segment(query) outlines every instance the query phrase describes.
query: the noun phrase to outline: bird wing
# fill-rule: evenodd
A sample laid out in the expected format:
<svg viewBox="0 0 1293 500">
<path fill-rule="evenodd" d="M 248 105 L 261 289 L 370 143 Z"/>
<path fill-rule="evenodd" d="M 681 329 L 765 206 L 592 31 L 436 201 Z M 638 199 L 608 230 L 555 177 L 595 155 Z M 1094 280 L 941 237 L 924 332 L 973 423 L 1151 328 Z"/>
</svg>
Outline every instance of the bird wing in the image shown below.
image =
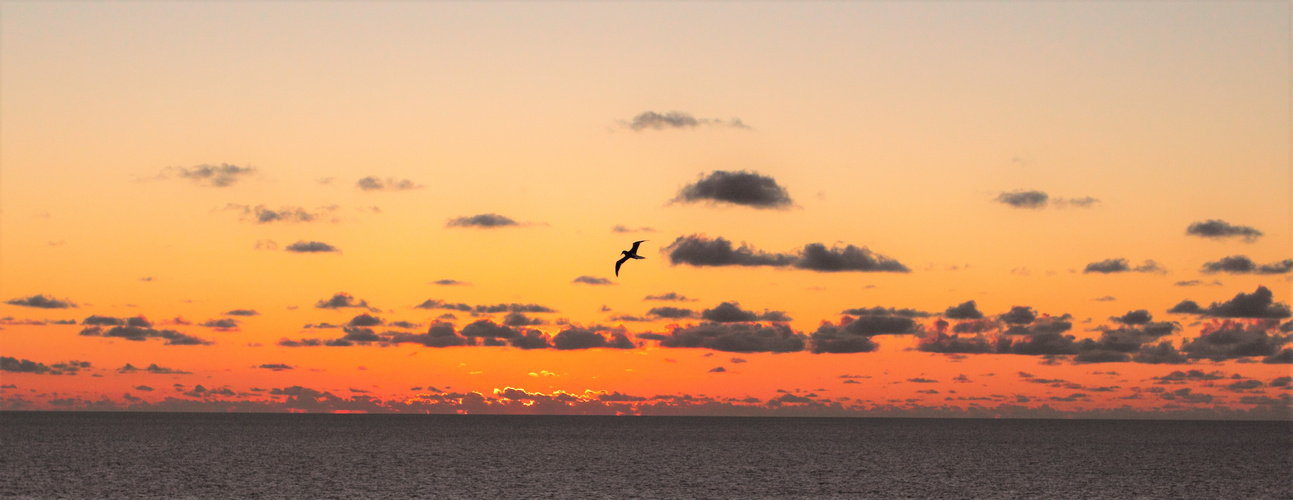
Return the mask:
<svg viewBox="0 0 1293 500">
<path fill-rule="evenodd" d="M 615 274 L 617 277 L 621 266 L 625 261 L 629 260 L 629 258 L 626 254 L 626 256 L 620 259 L 616 262 L 615 269 Z"/>
<path fill-rule="evenodd" d="M 630 253 L 632 254 L 636 254 L 638 250 L 640 243 L 641 243 L 648 240 L 641 240 L 633 243 L 632 248 L 631 246 Z"/>
</svg>

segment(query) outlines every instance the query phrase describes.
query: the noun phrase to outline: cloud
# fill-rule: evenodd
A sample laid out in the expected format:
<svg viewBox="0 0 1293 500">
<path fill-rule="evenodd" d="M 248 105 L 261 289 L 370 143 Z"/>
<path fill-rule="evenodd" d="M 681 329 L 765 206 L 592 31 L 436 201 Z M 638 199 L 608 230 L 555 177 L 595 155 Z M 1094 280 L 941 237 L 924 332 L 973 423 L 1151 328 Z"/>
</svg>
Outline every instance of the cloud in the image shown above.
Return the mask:
<svg viewBox="0 0 1293 500">
<path fill-rule="evenodd" d="M 450 279 L 442 279 L 431 283 L 432 284 L 444 286 L 463 286 L 470 285 L 470 283 L 462 281 Z"/>
<path fill-rule="evenodd" d="M 327 217 L 336 210 L 336 206 L 322 207 L 314 211 L 308 211 L 302 207 L 283 207 L 277 210 L 268 208 L 264 205 L 250 206 L 230 203 L 226 206 L 225 210 L 232 210 L 241 212 L 242 220 L 262 224 L 279 222 L 296 223 L 306 223 L 320 221 Z M 335 217 L 330 219 L 333 223 L 339 221 Z"/>
<path fill-rule="evenodd" d="M 625 334 L 622 328 L 607 331 L 609 338 L 596 328 L 582 328 L 572 327 L 558 333 L 553 338 L 553 346 L 559 350 L 569 350 L 599 348 L 632 349 L 635 345 Z"/>
<path fill-rule="evenodd" d="M 117 318 L 104 316 L 92 315 L 85 318 L 80 324 L 85 325 L 116 326 L 125 324 L 124 320 Z"/>
<path fill-rule="evenodd" d="M 256 316 L 260 314 L 257 311 L 252 309 L 237 309 L 229 311 L 222 313 L 228 316 L 240 316 L 245 317 Z"/>
<path fill-rule="evenodd" d="M 1142 357 L 1166 354 L 1165 352 L 1146 352 L 1147 349 L 1156 349 L 1149 344 L 1179 331 L 1179 326 L 1174 323 L 1166 322 L 1152 323 L 1147 321 L 1116 328 L 1101 327 L 1101 336 L 1096 339 L 1084 339 L 1078 342 L 1078 352 L 1073 361 L 1081 363 L 1120 362 L 1133 360 L 1132 354 L 1145 353 Z"/>
<path fill-rule="evenodd" d="M 878 345 L 869 336 L 859 335 L 847 332 L 842 328 L 828 322 L 823 322 L 811 336 L 811 351 L 816 354 L 829 353 L 849 353 L 872 352 L 878 349 Z"/>
<path fill-rule="evenodd" d="M 1223 272 L 1233 274 L 1285 274 L 1293 271 L 1293 259 L 1287 259 L 1259 266 L 1246 256 L 1238 255 L 1225 257 L 1215 262 L 1207 262 L 1202 267 L 1202 273 L 1214 273 Z"/>
<path fill-rule="evenodd" d="M 539 318 L 530 318 L 519 312 L 513 312 L 506 315 L 502 324 L 513 327 L 534 326 L 545 324 L 546 322 Z"/>
<path fill-rule="evenodd" d="M 1130 311 L 1122 316 L 1109 318 L 1120 323 L 1131 325 L 1141 325 L 1149 323 L 1152 319 L 1152 315 L 1148 310 L 1140 309 L 1141 310 Z"/>
<path fill-rule="evenodd" d="M 1293 348 L 1285 348 L 1277 353 L 1263 358 L 1262 363 L 1265 364 L 1293 364 Z"/>
<path fill-rule="evenodd" d="M 451 310 L 476 314 L 492 314 L 506 312 L 541 313 L 552 313 L 557 311 L 542 305 L 513 303 L 509 304 L 477 305 L 473 306 L 463 303 L 449 303 L 436 299 L 429 299 L 413 307 L 419 309 L 438 309 Z"/>
<path fill-rule="evenodd" d="M 461 329 L 461 334 L 465 337 L 471 338 L 494 339 L 511 339 L 521 336 L 520 332 L 505 325 L 499 325 L 487 319 L 482 319 L 467 325 Z"/>
<path fill-rule="evenodd" d="M 0 371 L 19 373 L 26 373 L 54 375 L 76 375 L 80 371 L 91 367 L 90 362 L 80 361 L 70 361 L 48 365 L 25 359 L 4 356 L 0 356 Z"/>
<path fill-rule="evenodd" d="M 571 282 L 577 284 L 600 285 L 614 285 L 614 282 L 609 279 L 585 275 L 576 278 Z"/>
<path fill-rule="evenodd" d="M 689 203 L 704 202 L 712 204 L 721 203 L 746 206 L 761 209 L 785 209 L 794 205 L 786 189 L 778 185 L 774 178 L 749 171 L 726 171 L 714 170 L 707 176 L 702 174 L 696 183 L 685 185 L 670 203 Z"/>
<path fill-rule="evenodd" d="M 842 247 L 836 246 L 828 249 L 821 243 L 808 244 L 797 254 L 769 253 L 758 250 L 744 243 L 738 248 L 733 248 L 732 243 L 721 237 L 710 239 L 704 235 L 694 234 L 680 237 L 661 250 L 668 253 L 671 265 L 684 264 L 700 267 L 707 266 L 765 266 L 778 267 L 793 266 L 797 268 L 823 272 L 853 271 L 872 272 L 909 272 L 908 268 L 894 259 L 873 253 L 868 248 L 849 245 Z"/>
<path fill-rule="evenodd" d="M 1272 356 L 1278 353 L 1281 346 L 1293 340 L 1289 335 L 1269 334 L 1267 322 L 1246 322 L 1229 320 L 1206 326 L 1198 338 L 1183 340 L 1180 351 L 1193 360 L 1199 358 L 1219 361 L 1258 356 Z"/>
<path fill-rule="evenodd" d="M 132 341 L 143 341 L 149 338 L 159 338 L 165 340 L 164 345 L 211 345 L 213 342 L 168 329 L 160 330 L 147 327 L 126 325 L 128 326 L 118 326 L 105 330 L 100 326 L 92 326 L 82 329 L 79 335 L 86 336 L 94 336 L 114 338 L 121 338 Z"/>
<path fill-rule="evenodd" d="M 168 172 L 175 172 L 178 177 L 188 179 L 200 185 L 215 187 L 230 187 L 238 181 L 255 173 L 257 169 L 250 166 L 244 167 L 223 163 L 219 165 L 202 164 L 191 168 L 181 167 L 169 167 L 161 174 L 160 178 L 165 178 Z"/>
<path fill-rule="evenodd" d="M 1019 190 L 1011 192 L 1003 192 L 994 200 L 1000 203 L 1006 204 L 1016 208 L 1038 209 L 1043 208 L 1048 204 L 1049 197 L 1045 192 L 1033 190 Z"/>
<path fill-rule="evenodd" d="M 767 321 L 785 322 L 791 320 L 781 311 L 769 311 L 765 310 L 762 314 L 749 311 L 742 310 L 737 303 L 724 302 L 711 309 L 702 310 L 701 318 L 710 321 L 721 323 Z"/>
<path fill-rule="evenodd" d="M 1152 260 L 1147 260 L 1135 268 L 1131 267 L 1126 259 L 1121 258 L 1111 259 L 1087 264 L 1083 272 L 1087 274 L 1092 273 L 1098 273 L 1105 274 L 1127 272 L 1154 273 L 1162 274 L 1168 271 Z"/>
<path fill-rule="evenodd" d="M 1054 201 L 1057 206 L 1062 208 L 1070 206 L 1080 208 L 1090 208 L 1101 202 L 1100 200 L 1089 196 L 1078 198 L 1055 198 Z"/>
<path fill-rule="evenodd" d="M 199 324 L 199 326 L 221 330 L 235 330 L 239 327 L 237 321 L 231 318 L 222 318 L 220 319 L 213 319 Z"/>
<path fill-rule="evenodd" d="M 799 259 L 793 266 L 803 269 L 825 272 L 850 271 L 875 272 L 911 272 L 906 266 L 891 258 L 873 253 L 865 247 L 860 248 L 851 245 L 841 248 L 837 246 L 827 249 L 822 243 L 812 243 L 805 246 L 800 253 Z"/>
<path fill-rule="evenodd" d="M 1037 316 L 1030 306 L 1014 306 L 1009 312 L 999 315 L 998 318 L 1005 323 L 1015 325 L 1023 325 L 1031 323 L 1036 320 Z"/>
<path fill-rule="evenodd" d="M 318 301 L 315 305 L 316 308 L 324 309 L 339 310 L 345 308 L 360 308 L 369 310 L 371 312 L 380 312 L 380 310 L 369 305 L 366 300 L 359 300 L 346 293 L 335 293 L 330 299 L 322 300 Z"/>
<path fill-rule="evenodd" d="M 341 253 L 339 249 L 326 243 L 314 241 L 298 241 L 284 248 L 287 251 L 297 253 L 310 253 L 333 252 Z"/>
<path fill-rule="evenodd" d="M 625 126 L 633 131 L 675 129 L 690 129 L 703 125 L 728 128 L 743 129 L 751 129 L 737 117 L 727 121 L 719 119 L 695 118 L 689 113 L 674 111 L 659 113 L 652 111 L 646 111 L 635 116 L 631 122 L 621 122 Z"/>
<path fill-rule="evenodd" d="M 1235 237 L 1242 237 L 1244 241 L 1250 243 L 1256 241 L 1259 237 L 1264 236 L 1262 232 L 1252 227 L 1240 225 L 1233 225 L 1221 220 L 1211 219 L 1206 221 L 1193 223 L 1187 227 L 1186 234 L 1205 238 L 1219 239 L 1223 239 Z"/>
<path fill-rule="evenodd" d="M 1222 286 L 1223 284 L 1219 281 L 1206 282 L 1199 280 L 1187 280 L 1183 281 L 1178 281 L 1173 285 L 1182 287 L 1199 286 Z"/>
<path fill-rule="evenodd" d="M 455 332 L 452 324 L 441 322 L 437 322 L 430 327 L 426 333 L 420 334 L 413 334 L 402 332 L 395 332 L 388 341 L 392 343 L 414 343 L 437 348 L 470 345 L 470 339 L 459 335 Z"/>
<path fill-rule="evenodd" d="M 666 307 L 658 307 L 650 309 L 647 314 L 658 318 L 669 319 L 675 319 L 690 318 L 696 316 L 693 310 L 686 308 Z"/>
<path fill-rule="evenodd" d="M 637 233 L 641 232 L 652 233 L 657 231 L 653 228 L 644 226 L 636 228 L 631 228 L 621 224 L 618 224 L 612 228 L 612 232 L 617 233 Z"/>
<path fill-rule="evenodd" d="M 122 374 L 133 373 L 140 371 L 144 371 L 150 374 L 168 375 L 175 374 L 191 374 L 191 372 L 175 369 L 160 366 L 154 363 L 143 369 L 135 367 L 129 363 L 126 363 L 123 367 L 118 369 L 117 372 Z"/>
<path fill-rule="evenodd" d="M 66 299 L 57 299 L 51 296 L 40 294 L 28 297 L 23 297 L 11 299 L 5 302 L 6 304 L 25 307 L 48 309 L 53 309 L 76 308 L 76 304 Z"/>
<path fill-rule="evenodd" d="M 275 364 L 261 364 L 257 368 L 270 370 L 275 371 L 279 371 L 292 370 L 295 368 L 286 364 L 277 363 Z"/>
<path fill-rule="evenodd" d="M 1288 305 L 1274 301 L 1272 292 L 1264 286 L 1259 286 L 1252 294 L 1239 293 L 1231 300 L 1219 303 L 1215 302 L 1205 309 L 1200 307 L 1197 303 L 1187 300 L 1178 304 L 1167 312 L 1172 313 L 1195 314 L 1214 317 L 1223 318 L 1286 318 L 1293 316 Z"/>
<path fill-rule="evenodd" d="M 747 323 L 702 323 L 702 324 L 675 329 L 661 340 L 661 346 L 672 348 L 703 348 L 728 352 L 798 352 L 804 349 L 806 338 L 803 334 L 795 332 L 787 325 L 779 323 L 766 325 Z"/>
<path fill-rule="evenodd" d="M 489 229 L 494 228 L 514 226 L 519 226 L 520 224 L 512 219 L 498 214 L 489 213 L 466 217 L 458 217 L 450 220 L 446 223 L 446 227 L 461 227 L 468 228 L 472 227 Z"/>
<path fill-rule="evenodd" d="M 695 234 L 688 236 L 682 236 L 661 250 L 667 251 L 672 265 L 685 264 L 696 266 L 768 266 L 781 267 L 791 265 L 797 260 L 796 256 L 785 254 L 771 254 L 756 250 L 744 243 L 739 248 L 733 249 L 731 242 L 721 237 L 712 240 L 702 235 Z"/>
<path fill-rule="evenodd" d="M 994 346 L 988 339 L 981 335 L 975 335 L 971 337 L 963 337 L 956 334 L 949 335 L 940 331 L 926 335 L 917 345 L 917 351 L 947 354 L 982 354 L 994 352 Z"/>
<path fill-rule="evenodd" d="M 977 309 L 976 301 L 970 300 L 961 304 L 947 308 L 943 315 L 946 319 L 980 319 L 985 316 Z"/>
<path fill-rule="evenodd" d="M 384 320 L 378 317 L 373 316 L 369 314 L 364 313 L 354 317 L 348 322 L 346 326 L 353 327 L 365 327 L 378 326 L 384 324 Z"/>
<path fill-rule="evenodd" d="M 657 295 L 646 295 L 643 300 L 648 301 L 681 301 L 679 302 L 695 301 L 696 299 L 689 298 L 678 294 L 674 292 L 668 292 L 668 293 Z"/>
<path fill-rule="evenodd" d="M 917 317 L 930 317 L 929 313 L 908 308 L 901 309 L 890 307 L 875 306 L 870 308 L 853 308 L 844 310 L 842 314 L 854 316 L 900 316 L 912 318 Z"/>
<path fill-rule="evenodd" d="M 401 191 L 419 189 L 423 187 L 408 179 L 402 179 L 388 178 L 384 180 L 374 176 L 369 176 L 361 179 L 356 184 L 361 190 L 368 191 L 379 191 L 383 190 L 390 191 Z"/>
</svg>

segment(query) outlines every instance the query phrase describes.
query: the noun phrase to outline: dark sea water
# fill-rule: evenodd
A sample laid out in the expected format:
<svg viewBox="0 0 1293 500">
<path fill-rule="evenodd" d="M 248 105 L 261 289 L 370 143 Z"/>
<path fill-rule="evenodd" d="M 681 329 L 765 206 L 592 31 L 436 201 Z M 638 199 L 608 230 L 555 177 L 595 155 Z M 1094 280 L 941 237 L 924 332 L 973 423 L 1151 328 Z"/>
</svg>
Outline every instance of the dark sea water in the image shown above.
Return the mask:
<svg viewBox="0 0 1293 500">
<path fill-rule="evenodd" d="M 1293 422 L 862 419 L 653 417 L 335 415 L 4 412 L 0 417 L 0 497 L 39 498 L 718 498 L 1293 498 Z"/>
</svg>

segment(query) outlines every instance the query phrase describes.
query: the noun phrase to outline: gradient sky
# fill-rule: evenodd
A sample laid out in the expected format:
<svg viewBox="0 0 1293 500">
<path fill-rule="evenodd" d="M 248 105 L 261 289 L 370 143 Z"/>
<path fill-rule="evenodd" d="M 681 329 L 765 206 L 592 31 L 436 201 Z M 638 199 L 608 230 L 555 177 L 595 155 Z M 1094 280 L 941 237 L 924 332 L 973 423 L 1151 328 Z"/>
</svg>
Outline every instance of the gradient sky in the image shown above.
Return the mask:
<svg viewBox="0 0 1293 500">
<path fill-rule="evenodd" d="M 167 3 L 5 2 L 0 7 L 0 406 L 7 409 L 94 409 L 562 413 L 1291 418 L 1293 365 L 1290 107 L 1291 8 L 1287 2 L 991 3 Z M 618 253 L 638 239 L 643 257 L 613 274 Z"/>
</svg>

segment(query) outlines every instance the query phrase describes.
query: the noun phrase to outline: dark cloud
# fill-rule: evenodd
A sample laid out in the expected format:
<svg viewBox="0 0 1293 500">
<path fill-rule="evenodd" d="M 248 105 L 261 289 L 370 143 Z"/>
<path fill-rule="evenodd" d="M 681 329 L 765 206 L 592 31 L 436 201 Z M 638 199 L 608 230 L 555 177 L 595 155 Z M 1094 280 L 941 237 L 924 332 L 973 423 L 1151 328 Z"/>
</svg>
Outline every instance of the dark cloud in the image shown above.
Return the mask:
<svg viewBox="0 0 1293 500">
<path fill-rule="evenodd" d="M 1034 331 L 1029 334 L 1013 338 L 1004 336 L 999 338 L 997 342 L 997 352 L 1003 354 L 1036 355 L 1071 355 L 1080 353 L 1073 335 L 1065 335 L 1052 331 Z"/>
<path fill-rule="evenodd" d="M 143 341 L 149 338 L 159 338 L 165 340 L 164 345 L 211 345 L 212 342 L 169 329 L 161 330 L 137 326 L 118 326 L 105 330 L 100 326 L 91 326 L 81 330 L 80 335 L 85 336 L 96 336 L 114 338 L 121 338 L 133 341 Z"/>
<path fill-rule="evenodd" d="M 1149 323 L 1152 319 L 1152 315 L 1148 310 L 1140 309 L 1141 310 L 1130 311 L 1122 316 L 1109 318 L 1120 323 L 1131 325 L 1141 325 Z"/>
<path fill-rule="evenodd" d="M 177 374 L 191 374 L 191 372 L 175 369 L 160 366 L 154 363 L 143 369 L 135 367 L 129 363 L 128 363 L 116 371 L 123 374 L 143 371 L 152 374 L 166 375 Z"/>
<path fill-rule="evenodd" d="M 1221 282 L 1215 280 L 1211 282 L 1206 282 L 1199 280 L 1186 280 L 1184 281 L 1178 281 L 1173 285 L 1182 287 L 1199 286 L 1222 286 Z"/>
<path fill-rule="evenodd" d="M 1226 377 L 1221 371 L 1206 372 L 1199 370 L 1192 369 L 1187 371 L 1174 371 L 1166 375 L 1159 377 L 1151 377 L 1152 380 L 1159 380 L 1161 384 L 1165 384 L 1204 381 L 1220 380 Z"/>
<path fill-rule="evenodd" d="M 612 285 L 615 283 L 609 279 L 585 275 L 576 278 L 571 282 L 577 284 L 600 285 Z"/>
<path fill-rule="evenodd" d="M 223 330 L 230 330 L 237 329 L 238 325 L 237 321 L 231 318 L 224 318 L 220 319 L 213 319 L 199 324 L 199 326 Z"/>
<path fill-rule="evenodd" d="M 394 191 L 414 190 L 424 187 L 408 179 L 402 179 L 388 178 L 384 180 L 374 176 L 370 176 L 360 179 L 356 184 L 361 190 L 368 191 L 379 191 L 383 190 Z"/>
<path fill-rule="evenodd" d="M 908 308 L 901 309 L 890 307 L 875 306 L 870 308 L 855 308 L 844 310 L 841 314 L 856 316 L 892 316 L 915 317 L 930 317 L 929 313 Z"/>
<path fill-rule="evenodd" d="M 873 253 L 865 247 L 856 247 L 852 245 L 848 245 L 842 248 L 838 246 L 828 249 L 822 243 L 812 243 L 805 246 L 800 253 L 799 259 L 793 265 L 798 268 L 826 272 L 851 271 L 874 272 L 911 272 L 906 266 L 895 260 L 885 256 Z"/>
<path fill-rule="evenodd" d="M 695 316 L 695 312 L 690 309 L 684 308 L 669 307 L 659 307 L 650 309 L 647 314 L 655 317 L 667 319 L 675 319 L 690 318 Z"/>
<path fill-rule="evenodd" d="M 1290 336 L 1269 333 L 1268 325 L 1264 322 L 1223 321 L 1204 328 L 1199 337 L 1183 341 L 1180 349 L 1189 359 L 1208 359 L 1214 361 L 1222 361 L 1247 357 L 1276 355 L 1282 346 L 1291 340 Z"/>
<path fill-rule="evenodd" d="M 1205 263 L 1202 267 L 1202 272 L 1209 273 L 1216 273 L 1221 272 L 1233 274 L 1286 274 L 1293 271 L 1293 258 L 1262 265 L 1259 265 L 1246 256 L 1242 255 L 1224 257 L 1218 261 Z"/>
<path fill-rule="evenodd" d="M 436 299 L 429 299 L 413 308 L 424 309 L 438 309 L 451 310 L 476 314 L 492 314 L 506 312 L 541 313 L 552 313 L 556 311 L 548 307 L 536 304 L 523 304 L 513 303 L 509 304 L 479 305 L 474 306 L 463 303 L 452 304 Z"/>
<path fill-rule="evenodd" d="M 620 224 L 612 227 L 612 232 L 617 233 L 637 233 L 641 232 L 650 233 L 657 231 L 653 228 L 644 226 L 636 228 L 631 228 Z"/>
<path fill-rule="evenodd" d="M 531 318 L 520 312 L 513 312 L 506 315 L 502 324 L 513 327 L 534 326 L 545 324 L 545 321 L 539 318 Z"/>
<path fill-rule="evenodd" d="M 774 178 L 749 171 L 711 171 L 708 176 L 702 175 L 696 183 L 685 185 L 671 202 L 692 203 L 698 202 L 734 204 L 762 209 L 784 209 L 794 205 L 786 189 L 778 185 Z"/>
<path fill-rule="evenodd" d="M 729 302 L 724 302 L 711 309 L 702 310 L 701 318 L 710 321 L 722 323 L 741 322 L 770 321 L 783 322 L 791 320 L 782 311 L 766 311 L 758 313 L 741 309 L 737 303 Z"/>
<path fill-rule="evenodd" d="M 737 118 L 725 121 L 720 119 L 696 118 L 689 113 L 674 111 L 663 113 L 659 113 L 652 111 L 645 111 L 634 117 L 632 121 L 622 124 L 633 131 L 675 129 L 691 129 L 702 125 L 738 129 L 749 129 L 750 127 Z"/>
<path fill-rule="evenodd" d="M 335 252 L 340 253 L 339 249 L 326 243 L 314 241 L 298 241 L 284 248 L 286 251 L 296 253 L 312 253 Z"/>
<path fill-rule="evenodd" d="M 1293 364 L 1293 348 L 1285 348 L 1274 354 L 1263 358 L 1262 363 L 1267 364 Z"/>
<path fill-rule="evenodd" d="M 948 335 L 942 332 L 934 332 L 933 334 L 927 335 L 917 345 L 917 351 L 947 354 L 980 354 L 991 353 L 995 351 L 995 346 L 985 336 L 977 335 L 970 337 L 963 337 L 956 334 Z"/>
<path fill-rule="evenodd" d="M 414 343 L 423 345 L 427 347 L 448 347 L 470 345 L 470 339 L 461 336 L 456 333 L 452 324 L 439 322 L 430 327 L 426 333 L 420 334 L 413 334 L 402 332 L 395 332 L 388 341 L 395 343 Z"/>
<path fill-rule="evenodd" d="M 489 213 L 466 217 L 459 217 L 452 219 L 447 222 L 446 227 L 460 227 L 495 228 L 513 226 L 519 226 L 520 224 L 512 219 L 498 214 Z"/>
<path fill-rule="evenodd" d="M 787 325 L 778 323 L 766 325 L 747 323 L 702 323 L 702 324 L 675 329 L 661 340 L 662 347 L 679 348 L 704 348 L 728 352 L 798 352 L 804 349 L 806 338 L 803 334 L 795 332 Z M 649 338 L 640 334 L 638 338 Z"/>
<path fill-rule="evenodd" d="M 48 365 L 30 360 L 4 356 L 0 356 L 0 371 L 19 373 L 29 373 L 46 375 L 76 375 L 80 371 L 91 367 L 90 362 L 80 361 L 70 361 Z"/>
<path fill-rule="evenodd" d="M 509 339 L 508 345 L 525 350 L 551 348 L 552 344 L 549 341 L 548 337 L 538 330 L 529 330 L 513 338 Z"/>
<path fill-rule="evenodd" d="M 1163 341 L 1158 344 L 1153 346 L 1145 346 L 1132 357 L 1133 361 L 1138 363 L 1155 364 L 1183 364 L 1188 362 L 1188 359 L 1173 346 L 1170 341 Z"/>
<path fill-rule="evenodd" d="M 917 324 L 912 318 L 903 316 L 871 315 L 869 316 L 860 316 L 855 319 L 846 317 L 841 320 L 840 328 L 845 332 L 853 335 L 870 336 L 888 334 L 912 334 L 918 331 Z"/>
<path fill-rule="evenodd" d="M 709 373 L 724 373 L 727 371 L 724 367 L 720 366 L 709 370 Z"/>
<path fill-rule="evenodd" d="M 1043 208 L 1048 204 L 1049 197 L 1045 192 L 1033 190 L 1021 190 L 1010 192 L 1001 192 L 995 201 L 1018 208 L 1038 209 Z"/>
<path fill-rule="evenodd" d="M 1239 293 L 1231 300 L 1219 303 L 1215 302 L 1206 308 L 1202 308 L 1192 301 L 1183 301 L 1167 312 L 1173 313 L 1199 314 L 1206 316 L 1225 318 L 1286 318 L 1293 316 L 1288 305 L 1273 300 L 1273 293 L 1264 286 L 1259 286 L 1252 294 Z"/>
<path fill-rule="evenodd" d="M 1153 260 L 1147 260 L 1135 267 L 1131 267 L 1126 259 L 1120 258 L 1116 258 L 1087 264 L 1083 273 L 1097 273 L 1106 274 L 1126 272 L 1155 273 L 1163 274 L 1167 272 L 1163 267 Z"/>
<path fill-rule="evenodd" d="M 124 320 L 117 318 L 104 316 L 92 315 L 87 317 L 82 321 L 81 325 L 117 326 L 125 324 Z"/>
<path fill-rule="evenodd" d="M 570 350 L 596 348 L 632 349 L 636 345 L 629 340 L 622 329 L 616 329 L 605 332 L 609 337 L 598 330 L 590 328 L 581 328 L 573 327 L 562 331 L 553 337 L 553 344 L 556 349 L 563 350 Z"/>
<path fill-rule="evenodd" d="M 335 293 L 330 299 L 317 301 L 315 305 L 316 308 L 338 310 L 345 308 L 358 308 L 367 309 L 372 312 L 380 312 L 380 310 L 370 306 L 366 301 L 357 299 L 346 293 Z"/>
<path fill-rule="evenodd" d="M 959 305 L 947 308 L 943 315 L 946 319 L 980 319 L 985 316 L 977 309 L 976 301 L 970 300 Z"/>
<path fill-rule="evenodd" d="M 215 187 L 227 187 L 233 185 L 239 180 L 255 173 L 256 169 L 250 166 L 244 167 L 223 163 L 219 165 L 202 164 L 191 168 L 181 167 L 171 167 L 166 170 L 173 171 L 180 177 L 191 180 L 198 184 Z M 164 171 L 162 177 L 167 176 Z"/>
<path fill-rule="evenodd" d="M 1180 329 L 1175 323 L 1166 322 L 1152 323 L 1146 322 L 1114 328 L 1101 327 L 1101 336 L 1096 339 L 1084 339 L 1078 342 L 1078 352 L 1073 361 L 1080 363 L 1122 362 L 1133 360 L 1133 355 L 1143 354 L 1142 358 L 1148 359 L 1156 354 L 1171 355 L 1171 352 L 1145 352 L 1157 348 L 1149 344 L 1176 332 Z"/>
<path fill-rule="evenodd" d="M 432 284 L 444 286 L 463 286 L 471 284 L 466 282 L 450 279 L 441 279 L 431 283 Z"/>
<path fill-rule="evenodd" d="M 686 264 L 694 266 L 770 266 L 779 267 L 791 265 L 797 260 L 796 256 L 785 254 L 771 254 L 756 250 L 744 243 L 738 248 L 734 249 L 731 242 L 721 237 L 712 240 L 702 235 L 695 234 L 687 236 L 682 236 L 661 250 L 668 252 L 671 264 Z"/>
<path fill-rule="evenodd" d="M 248 309 L 237 309 L 229 311 L 222 313 L 228 316 L 242 316 L 247 317 L 260 315 L 256 310 Z"/>
<path fill-rule="evenodd" d="M 376 326 L 384 324 L 384 320 L 380 318 L 365 313 L 353 317 L 346 325 L 350 327 L 367 327 Z"/>
<path fill-rule="evenodd" d="M 23 297 L 11 299 L 5 302 L 6 304 L 25 307 L 48 309 L 55 309 L 74 308 L 78 306 L 69 300 L 65 299 L 57 299 L 51 296 L 41 294 L 28 297 Z"/>
<path fill-rule="evenodd" d="M 235 204 L 227 204 L 224 210 L 232 210 L 242 214 L 242 220 L 262 224 L 281 222 L 294 223 L 306 223 L 324 220 L 339 221 L 334 217 L 328 217 L 339 207 L 333 206 L 321 207 L 313 211 L 309 211 L 302 207 L 282 207 L 278 209 L 271 209 L 263 205 L 252 206 Z"/>
<path fill-rule="evenodd" d="M 278 342 L 278 345 L 286 347 L 314 347 L 326 345 L 326 342 L 320 339 L 314 338 L 295 340 L 284 338 Z"/>
<path fill-rule="evenodd" d="M 661 295 L 648 295 L 642 300 L 649 301 L 695 301 L 696 299 L 689 298 L 678 294 L 674 292 L 669 292 Z"/>
<path fill-rule="evenodd" d="M 487 319 L 482 319 L 467 325 L 461 329 L 461 334 L 465 337 L 471 338 L 496 339 L 510 339 L 518 337 L 522 334 L 516 330 L 505 325 L 499 325 Z"/>
<path fill-rule="evenodd" d="M 1015 306 L 1008 312 L 1000 315 L 999 319 L 1007 324 L 1018 325 L 1025 325 L 1031 323 L 1036 320 L 1037 316 L 1031 307 L 1023 306 Z"/>
<path fill-rule="evenodd" d="M 811 351 L 816 354 L 829 353 L 849 353 L 872 352 L 878 349 L 878 344 L 873 341 L 870 336 L 860 335 L 848 332 L 841 327 L 824 321 L 810 337 L 811 343 Z"/>
<path fill-rule="evenodd" d="M 1260 231 L 1251 227 L 1239 225 L 1232 225 L 1226 221 L 1212 219 L 1202 222 L 1196 222 L 1187 227 L 1185 234 L 1207 238 L 1220 239 L 1235 237 L 1241 237 L 1247 242 L 1253 242 L 1264 234 Z"/>
<path fill-rule="evenodd" d="M 261 364 L 258 368 L 262 369 L 266 369 L 274 371 L 280 371 L 291 370 L 295 368 L 286 364 L 277 363 L 275 364 Z"/>
</svg>

